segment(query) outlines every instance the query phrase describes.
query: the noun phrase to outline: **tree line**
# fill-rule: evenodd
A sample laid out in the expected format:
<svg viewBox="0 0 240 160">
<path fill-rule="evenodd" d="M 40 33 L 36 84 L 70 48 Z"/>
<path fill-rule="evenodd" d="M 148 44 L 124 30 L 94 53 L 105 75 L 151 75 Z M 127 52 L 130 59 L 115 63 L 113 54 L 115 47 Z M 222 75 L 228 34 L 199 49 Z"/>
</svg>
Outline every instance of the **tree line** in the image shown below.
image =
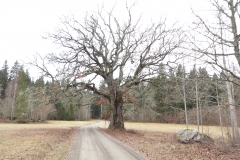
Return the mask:
<svg viewBox="0 0 240 160">
<path fill-rule="evenodd" d="M 185 86 L 187 111 L 196 108 L 196 102 L 205 109 L 214 106 L 221 105 L 221 107 L 227 107 L 227 101 L 223 74 L 217 75 L 215 72 L 212 77 L 206 68 L 198 68 L 194 67 L 187 72 L 184 65 L 180 64 L 175 68 L 170 67 L 168 68 L 163 64 L 161 64 L 158 70 L 158 75 L 150 80 L 152 81 L 140 83 L 136 86 L 131 87 L 128 92 L 124 95 L 124 116 L 126 120 L 147 122 L 145 121 L 172 123 L 185 123 L 183 112 L 184 111 L 183 86 Z M 69 120 L 85 120 L 93 118 L 101 118 L 105 114 L 109 113 L 110 109 L 106 104 L 106 100 L 101 102 L 101 98 L 86 90 L 80 92 L 77 90 L 66 90 L 59 84 L 54 84 L 49 81 L 44 81 L 43 76 L 35 80 L 31 79 L 28 71 L 23 69 L 25 68 L 16 61 L 10 71 L 6 60 L 0 72 L 1 98 L 1 117 L 16 119 L 20 121 L 40 121 L 48 119 Z M 99 89 L 103 92 L 107 90 L 105 82 L 101 82 Z M 196 99 L 195 81 L 198 81 L 198 102 Z M 189 122 L 196 124 L 197 120 Z M 211 123 L 215 122 L 207 122 Z"/>
<path fill-rule="evenodd" d="M 48 119 L 65 120 L 87 120 L 92 118 L 91 111 L 95 113 L 93 118 L 100 118 L 99 111 L 95 112 L 99 107 L 95 105 L 93 101 L 94 97 L 92 93 L 88 92 L 81 92 L 81 95 L 72 90 L 65 91 L 59 84 L 54 84 L 49 81 L 45 81 L 43 77 L 41 77 L 35 80 L 31 77 L 28 71 L 17 60 L 11 69 L 9 69 L 7 59 L 0 70 L 0 84 L 1 88 L 0 103 L 0 118 L 8 118 L 15 121 L 23 123 L 30 122 L 35 122 L 44 121 Z M 95 108 L 95 110 L 93 109 L 90 108 Z"/>
<path fill-rule="evenodd" d="M 225 112 L 229 109 L 228 97 L 226 92 L 225 77 L 223 73 L 218 74 L 209 72 L 206 68 L 201 67 L 197 68 L 194 64 L 193 68 L 186 70 L 184 65 L 180 64 L 175 68 L 171 67 L 167 68 L 162 64 L 159 69 L 158 75 L 148 82 L 141 83 L 137 86 L 130 88 L 128 96 L 132 96 L 133 100 L 129 101 L 125 96 L 125 103 L 126 107 L 124 115 L 126 120 L 137 121 L 147 121 L 169 123 L 186 123 L 185 109 L 187 110 L 188 120 L 190 124 L 216 125 L 220 125 L 219 116 L 219 108 Z M 237 101 L 236 102 L 238 105 L 238 91 L 233 94 Z M 239 86 L 234 83 L 234 87 L 238 90 Z M 230 121 L 225 121 L 225 124 L 230 124 Z"/>
</svg>

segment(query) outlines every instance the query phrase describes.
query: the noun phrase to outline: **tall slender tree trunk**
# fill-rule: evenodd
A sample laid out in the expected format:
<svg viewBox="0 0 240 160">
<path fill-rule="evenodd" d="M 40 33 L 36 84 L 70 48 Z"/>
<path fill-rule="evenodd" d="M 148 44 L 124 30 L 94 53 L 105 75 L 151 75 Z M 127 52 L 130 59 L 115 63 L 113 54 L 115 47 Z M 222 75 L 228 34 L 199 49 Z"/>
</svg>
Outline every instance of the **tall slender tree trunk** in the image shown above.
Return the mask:
<svg viewBox="0 0 240 160">
<path fill-rule="evenodd" d="M 16 95 L 17 86 L 18 82 L 17 84 L 17 79 L 13 80 L 15 81 L 14 87 L 14 91 L 13 95 L 14 93 L 13 97 L 11 109 L 11 120 L 13 120 L 14 108 L 15 101 Z"/>
<path fill-rule="evenodd" d="M 185 86 L 186 88 L 185 75 L 185 71 L 183 74 L 183 82 L 182 83 L 183 87 L 182 85 L 183 91 L 183 100 L 184 104 L 185 116 L 186 127 L 188 130 L 188 120 L 187 109 L 186 94 L 186 90 Z M 184 61 L 183 63 L 183 69 L 184 67 Z"/>
<path fill-rule="evenodd" d="M 198 87 L 197 74 L 194 76 L 196 76 L 195 79 L 195 87 L 196 95 L 195 93 L 196 101 L 197 115 L 197 120 L 198 132 L 199 130 L 199 106 L 198 93 Z"/>
<path fill-rule="evenodd" d="M 184 103 L 185 115 L 186 128 L 188 129 L 188 119 L 187 110 L 186 97 L 185 84 L 183 86 L 183 99 Z"/>
<path fill-rule="evenodd" d="M 202 110 L 202 106 L 205 107 L 203 106 L 205 105 L 200 105 L 199 108 L 199 112 L 200 116 L 199 114 L 200 122 L 202 123 L 200 123 L 202 131 L 203 134 L 203 121 Z M 205 103 L 205 102 L 204 101 L 204 103 Z"/>
<path fill-rule="evenodd" d="M 238 128 L 237 119 L 235 106 L 234 93 L 233 83 L 231 82 L 232 80 L 232 76 L 230 75 L 228 76 L 230 81 L 226 81 L 227 92 L 228 96 L 229 103 L 230 113 L 231 120 L 232 132 L 233 139 L 239 141 L 240 143 L 240 138 Z"/>
<path fill-rule="evenodd" d="M 227 77 L 226 84 L 227 92 L 229 103 L 231 123 L 232 129 L 232 133 L 233 139 L 239 142 L 240 142 L 240 137 L 238 129 L 237 119 L 236 114 L 234 96 L 234 90 L 232 80 L 232 76 L 230 73 L 226 73 L 226 71 L 224 71 L 224 72 Z M 237 32 L 237 28 L 234 9 L 233 2 L 233 0 L 230 0 L 229 6 L 232 14 L 231 15 L 231 20 L 233 37 L 234 41 L 233 46 L 234 44 L 234 53 L 240 67 L 240 60 L 239 41 L 239 36 Z M 223 56 L 223 64 L 225 69 L 227 69 L 225 56 Z M 222 26 L 222 22 L 220 18 L 219 17 L 221 28 L 221 37 L 223 37 Z M 223 55 L 224 53 L 224 48 L 222 40 L 221 39 L 222 46 L 221 44 Z"/>
<path fill-rule="evenodd" d="M 216 85 L 216 91 L 217 95 L 216 100 L 217 98 L 217 103 L 219 111 L 219 118 L 221 130 L 222 137 L 223 143 L 224 141 L 223 129 L 222 120 L 221 108 L 220 104 L 219 99 L 218 89 Z"/>
</svg>

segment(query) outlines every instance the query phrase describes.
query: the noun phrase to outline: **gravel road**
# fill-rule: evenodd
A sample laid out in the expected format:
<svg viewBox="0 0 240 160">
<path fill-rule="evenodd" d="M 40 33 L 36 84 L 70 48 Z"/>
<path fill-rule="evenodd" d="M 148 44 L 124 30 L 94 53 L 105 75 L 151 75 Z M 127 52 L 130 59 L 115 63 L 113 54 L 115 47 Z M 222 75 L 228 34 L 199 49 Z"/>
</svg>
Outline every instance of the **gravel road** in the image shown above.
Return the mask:
<svg viewBox="0 0 240 160">
<path fill-rule="evenodd" d="M 109 136 L 99 130 L 98 129 L 99 126 L 103 125 L 103 121 L 94 124 L 82 127 L 79 131 L 75 144 L 70 154 L 69 159 L 70 160 L 144 160 L 147 158 L 145 158 L 129 147 L 116 140 Z"/>
</svg>

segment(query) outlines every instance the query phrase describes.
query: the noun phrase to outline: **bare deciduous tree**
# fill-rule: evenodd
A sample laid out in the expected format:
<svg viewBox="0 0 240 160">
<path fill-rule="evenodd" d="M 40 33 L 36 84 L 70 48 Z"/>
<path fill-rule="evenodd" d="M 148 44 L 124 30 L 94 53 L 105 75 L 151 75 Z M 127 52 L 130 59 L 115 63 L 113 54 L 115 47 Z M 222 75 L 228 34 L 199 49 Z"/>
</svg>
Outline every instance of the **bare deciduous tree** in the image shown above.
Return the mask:
<svg viewBox="0 0 240 160">
<path fill-rule="evenodd" d="M 113 11 L 106 13 L 100 10 L 95 14 L 86 16 L 83 23 L 78 21 L 74 18 L 67 17 L 62 21 L 63 27 L 58 29 L 56 34 L 48 34 L 48 38 L 52 39 L 57 44 L 61 46 L 64 50 L 61 54 L 51 54 L 47 59 L 61 66 L 58 70 L 57 76 L 63 77 L 63 80 L 67 88 L 74 87 L 79 87 L 90 90 L 108 100 L 111 111 L 111 118 L 109 128 L 124 128 L 123 111 L 123 95 L 130 87 L 138 84 L 143 81 L 147 81 L 155 75 L 160 64 L 169 54 L 174 53 L 183 41 L 182 32 L 179 28 L 172 27 L 168 28 L 164 20 L 143 29 L 140 23 L 141 18 L 135 21 L 133 20 L 131 11 L 134 7 L 126 7 L 127 19 L 122 21 L 115 17 Z M 103 92 L 98 89 L 94 80 L 99 77 L 101 77 L 107 85 L 107 91 Z M 35 63 L 35 65 L 43 71 L 52 78 L 54 77 L 49 73 L 46 67 Z"/>
<path fill-rule="evenodd" d="M 237 67 L 240 67 L 240 55 L 239 44 L 240 38 L 237 26 L 239 26 L 240 15 L 239 10 L 240 0 L 211 0 L 211 3 L 214 9 L 213 10 L 215 18 L 210 22 L 198 15 L 198 14 L 194 13 L 198 20 L 197 27 L 198 28 L 195 33 L 198 33 L 198 37 L 205 37 L 200 39 L 199 43 L 194 43 L 194 50 L 207 56 L 207 62 L 224 71 L 227 80 L 226 85 L 228 96 L 230 112 L 232 127 L 233 138 L 238 141 L 240 141 L 240 138 L 238 128 L 237 119 L 235 111 L 235 107 L 236 105 L 234 99 L 234 95 L 232 94 L 233 90 L 232 86 L 233 78 L 231 77 L 239 78 L 239 76 L 235 73 L 233 69 L 227 66 L 225 59 L 228 58 L 228 60 L 233 62 L 235 59 Z"/>
</svg>

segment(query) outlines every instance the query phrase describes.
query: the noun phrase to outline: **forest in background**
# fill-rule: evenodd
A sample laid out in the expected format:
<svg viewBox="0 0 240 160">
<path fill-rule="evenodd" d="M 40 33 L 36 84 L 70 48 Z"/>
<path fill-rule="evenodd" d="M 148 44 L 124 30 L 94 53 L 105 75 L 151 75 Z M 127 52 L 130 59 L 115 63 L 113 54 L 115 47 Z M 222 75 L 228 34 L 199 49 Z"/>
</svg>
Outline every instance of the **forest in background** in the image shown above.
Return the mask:
<svg viewBox="0 0 240 160">
<path fill-rule="evenodd" d="M 186 123 L 186 118 L 184 113 L 185 103 L 188 115 L 188 124 L 220 125 L 220 117 L 223 125 L 230 125 L 229 107 L 224 74 L 220 73 L 211 75 L 207 69 L 202 67 L 196 68 L 195 64 L 192 68 L 185 69 L 184 64 L 180 64 L 175 67 L 167 67 L 161 64 L 158 70 L 158 75 L 149 82 L 142 82 L 136 86 L 132 86 L 124 95 L 124 119 L 128 121 L 149 122 L 176 123 Z M 44 121 L 49 119 L 54 120 L 72 120 L 107 119 L 110 115 L 110 109 L 106 102 L 106 100 L 90 91 L 84 90 L 82 91 L 75 88 L 67 89 L 60 84 L 54 84 L 50 81 L 44 81 L 43 77 L 34 80 L 24 66 L 16 61 L 11 69 L 10 69 L 6 59 L 0 71 L 1 98 L 0 101 L 0 117 L 10 119 L 20 123 Z M 233 83 L 235 91 L 234 96 L 237 104 L 239 104 L 239 86 Z M 98 89 L 103 92 L 107 89 L 105 83 L 101 82 Z M 237 106 L 237 114 L 239 124 L 240 122 L 239 116 L 240 111 Z"/>
</svg>

